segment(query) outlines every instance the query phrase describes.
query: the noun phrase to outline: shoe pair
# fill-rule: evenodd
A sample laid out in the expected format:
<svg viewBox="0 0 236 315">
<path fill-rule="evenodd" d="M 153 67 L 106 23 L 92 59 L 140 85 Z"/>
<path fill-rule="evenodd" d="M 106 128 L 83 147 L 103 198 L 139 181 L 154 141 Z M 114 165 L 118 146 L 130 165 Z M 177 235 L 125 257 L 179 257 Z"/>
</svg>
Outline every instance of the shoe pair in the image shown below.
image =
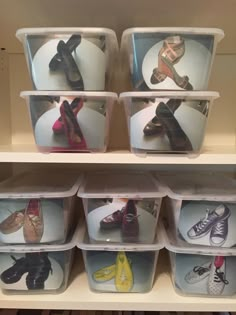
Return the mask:
<svg viewBox="0 0 236 315">
<path fill-rule="evenodd" d="M 211 295 L 221 295 L 224 289 L 225 285 L 229 284 L 228 279 L 227 281 L 225 277 L 226 273 L 226 261 L 225 263 L 226 258 L 222 256 L 217 256 L 213 258 L 213 261 L 210 261 L 200 266 L 195 266 L 192 271 L 188 272 L 185 277 L 185 281 L 190 284 L 194 284 L 198 283 L 207 277 L 208 277 L 207 288 L 208 293 Z"/>
<path fill-rule="evenodd" d="M 133 285 L 133 274 L 131 265 L 131 261 L 126 256 L 125 252 L 118 252 L 115 264 L 102 268 L 93 273 L 93 279 L 97 282 L 105 282 L 113 279 L 114 277 L 116 290 L 120 292 L 128 292 L 132 289 Z"/>
<path fill-rule="evenodd" d="M 149 136 L 158 135 L 165 133 L 168 137 L 171 148 L 174 151 L 193 151 L 192 145 L 188 137 L 183 130 L 174 115 L 175 110 L 180 106 L 182 101 L 179 99 L 170 99 L 167 103 L 161 102 L 157 105 L 156 110 L 156 116 L 150 121 L 146 125 L 143 130 L 145 136 Z"/>
<path fill-rule="evenodd" d="M 48 278 L 50 272 L 52 273 L 51 263 L 48 258 L 48 254 L 44 252 L 39 253 L 26 253 L 24 257 L 17 259 L 13 256 L 10 257 L 14 260 L 14 265 L 8 269 L 4 271 L 1 275 L 1 281 L 7 284 L 12 284 L 18 282 L 22 277 L 26 273 L 28 273 L 26 277 L 26 285 L 29 290 L 35 290 L 44 289 L 44 283 Z"/>
<path fill-rule="evenodd" d="M 128 200 L 125 207 L 122 208 L 122 210 L 118 210 L 107 216 L 100 221 L 100 228 L 103 230 L 110 230 L 116 228 L 121 228 L 122 236 L 123 240 L 126 242 L 133 242 L 137 241 L 139 232 L 139 225 L 137 211 L 134 200 Z"/>
<path fill-rule="evenodd" d="M 213 246 L 222 246 L 225 242 L 227 238 L 228 232 L 228 220 L 231 214 L 230 209 L 226 205 L 222 204 L 210 212 L 207 208 L 205 217 L 203 218 L 190 228 L 187 234 L 190 239 L 197 239 L 203 237 L 209 233 L 210 233 L 210 244 Z"/>
<path fill-rule="evenodd" d="M 81 42 L 81 35 L 77 34 L 73 34 L 70 38 L 66 43 L 62 40 L 60 40 L 57 46 L 57 53 L 51 60 L 49 64 L 49 67 L 51 71 L 55 71 L 62 70 L 65 74 L 68 83 L 72 89 L 73 90 L 84 90 L 84 85 L 82 77 L 77 65 L 72 55 L 72 53 L 77 47 Z"/>
<path fill-rule="evenodd" d="M 70 105 L 67 100 L 64 100 L 60 106 L 60 113 L 61 115 L 53 125 L 52 129 L 54 133 L 58 135 L 63 134 L 65 133 L 67 138 L 68 144 L 69 144 L 71 149 L 80 149 L 84 150 L 87 149 L 87 145 L 77 120 L 77 115 L 83 106 L 83 100 L 79 98 L 74 98 Z"/>
<path fill-rule="evenodd" d="M 160 50 L 158 54 L 158 67 L 153 69 L 153 73 L 149 81 L 153 84 L 157 84 L 164 81 L 168 77 L 172 79 L 175 83 L 175 84 L 183 89 L 188 90 L 193 90 L 193 86 L 190 84 L 188 76 L 184 76 L 182 77 L 179 75 L 174 67 L 175 64 L 179 62 L 184 55 L 185 51 L 185 43 L 184 39 L 180 36 L 168 36 L 163 42 L 163 46 Z"/>
<path fill-rule="evenodd" d="M 12 213 L 4 220 L 0 224 L 0 232 L 4 234 L 9 234 L 13 233 L 17 231 L 23 227 L 23 232 L 24 238 L 26 243 L 39 243 L 43 235 L 44 230 L 43 215 L 41 204 L 40 200 L 36 199 L 31 199 L 28 203 L 27 207 L 25 209 L 16 211 Z"/>
</svg>

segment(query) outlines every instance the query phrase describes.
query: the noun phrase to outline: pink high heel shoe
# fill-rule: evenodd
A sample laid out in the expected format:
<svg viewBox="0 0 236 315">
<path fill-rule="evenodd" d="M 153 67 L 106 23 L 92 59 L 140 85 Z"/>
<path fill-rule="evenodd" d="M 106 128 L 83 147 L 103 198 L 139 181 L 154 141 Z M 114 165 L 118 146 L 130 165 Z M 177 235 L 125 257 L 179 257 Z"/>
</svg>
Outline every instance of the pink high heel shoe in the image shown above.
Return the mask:
<svg viewBox="0 0 236 315">
<path fill-rule="evenodd" d="M 85 150 L 87 149 L 87 145 L 80 128 L 76 118 L 71 107 L 67 101 L 65 101 L 61 104 L 60 109 L 60 111 L 64 128 L 70 148 L 71 149 L 81 150 Z"/>
<path fill-rule="evenodd" d="M 64 127 L 63 121 L 61 115 L 55 122 L 52 127 L 53 132 L 56 134 L 61 134 L 65 132 Z M 75 116 L 76 117 L 78 113 L 83 106 L 83 100 L 79 98 L 75 98 L 70 105 L 71 108 Z"/>
</svg>

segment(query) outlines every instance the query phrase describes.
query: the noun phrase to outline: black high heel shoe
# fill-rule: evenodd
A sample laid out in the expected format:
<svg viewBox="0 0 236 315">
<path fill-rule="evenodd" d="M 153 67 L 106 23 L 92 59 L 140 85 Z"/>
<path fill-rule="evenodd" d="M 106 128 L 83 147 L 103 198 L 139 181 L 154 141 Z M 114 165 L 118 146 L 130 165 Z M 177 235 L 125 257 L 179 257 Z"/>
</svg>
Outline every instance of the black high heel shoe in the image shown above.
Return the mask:
<svg viewBox="0 0 236 315">
<path fill-rule="evenodd" d="M 163 130 L 163 128 L 162 124 L 160 120 L 157 116 L 154 116 L 146 125 L 143 130 L 144 135 L 147 136 L 159 135 Z M 182 100 L 180 99 L 170 99 L 166 104 L 172 113 L 174 113 L 178 108 L 181 104 Z"/>
<path fill-rule="evenodd" d="M 60 41 L 57 47 L 58 53 L 61 59 L 62 67 L 66 76 L 67 80 L 69 84 L 73 90 L 84 90 L 84 85 L 82 77 L 75 61 L 71 54 L 71 53 L 68 48 L 64 41 Z"/>
<path fill-rule="evenodd" d="M 191 143 L 189 139 L 179 124 L 174 115 L 167 105 L 162 102 L 157 106 L 156 110 L 156 114 L 164 128 L 167 135 L 169 139 L 170 146 L 173 151 L 185 152 L 189 152 L 193 150 L 192 144 Z"/>
<path fill-rule="evenodd" d="M 81 42 L 81 35 L 79 34 L 73 34 L 66 43 L 66 45 L 68 49 L 70 52 L 71 54 L 74 51 Z M 49 66 L 50 70 L 55 71 L 60 67 L 62 61 L 60 55 L 57 53 L 51 60 L 49 64 Z"/>
<path fill-rule="evenodd" d="M 147 136 L 157 135 L 161 133 L 163 131 L 163 127 L 160 121 L 156 115 L 154 118 L 147 123 L 143 130 L 144 135 Z"/>
</svg>

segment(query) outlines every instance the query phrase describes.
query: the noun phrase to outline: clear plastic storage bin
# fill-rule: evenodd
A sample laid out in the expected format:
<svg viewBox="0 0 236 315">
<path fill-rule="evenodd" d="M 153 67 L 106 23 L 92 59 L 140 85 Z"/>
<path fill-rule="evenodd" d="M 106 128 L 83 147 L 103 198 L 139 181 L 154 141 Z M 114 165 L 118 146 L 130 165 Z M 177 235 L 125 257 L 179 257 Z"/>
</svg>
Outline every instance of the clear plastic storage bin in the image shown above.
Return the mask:
<svg viewBox="0 0 236 315">
<path fill-rule="evenodd" d="M 75 207 L 75 202 L 77 199 L 76 194 L 79 187 L 80 179 L 79 175 L 61 171 L 56 172 L 50 171 L 45 172 L 33 171 L 29 173 L 23 173 L 12 177 L 0 183 L 0 243 L 5 244 L 14 244 L 61 243 L 65 242 L 67 238 L 73 231 L 75 227 L 77 215 Z"/>
<path fill-rule="evenodd" d="M 5 294 L 58 294 L 64 291 L 67 287 L 73 259 L 75 247 L 77 243 L 78 230 L 77 229 L 72 238 L 69 239 L 68 242 L 62 245 L 30 245 L 0 246 L 0 287 Z"/>
<path fill-rule="evenodd" d="M 132 28 L 125 30 L 122 36 L 121 46 L 122 58 L 122 69 L 123 73 L 130 83 L 131 89 L 141 91 L 158 89 L 163 90 L 207 90 L 209 79 L 217 45 L 224 36 L 224 32 L 220 29 L 210 28 L 165 27 L 157 28 Z"/>
<path fill-rule="evenodd" d="M 16 35 L 23 45 L 29 71 L 33 85 L 36 90 L 80 90 L 78 91 L 88 90 L 92 91 L 99 90 L 111 90 L 111 83 L 117 58 L 118 48 L 117 38 L 114 31 L 104 28 L 26 28 L 17 30 Z"/>
<path fill-rule="evenodd" d="M 165 246 L 169 251 L 171 264 L 172 280 L 176 292 L 182 295 L 200 296 L 211 297 L 235 297 L 236 291 L 235 271 L 236 269 L 236 252 L 235 248 L 225 249 L 227 248 L 197 248 L 193 246 L 177 245 L 172 245 L 172 240 L 168 237 L 166 237 Z"/>
<path fill-rule="evenodd" d="M 114 245 L 108 244 L 91 244 L 86 232 L 84 237 L 78 237 L 80 238 L 78 246 L 82 251 L 89 284 L 91 290 L 97 292 L 131 293 L 144 293 L 150 291 L 153 285 L 155 274 L 159 251 L 163 246 L 161 238 L 158 232 L 158 236 L 153 244 L 118 244 Z"/>
<path fill-rule="evenodd" d="M 155 240 L 156 227 L 160 210 L 162 199 L 166 194 L 165 189 L 151 174 L 140 172 L 128 172 L 124 173 L 112 172 L 95 172 L 87 174 L 82 183 L 78 192 L 78 196 L 82 198 L 87 224 L 89 237 L 92 242 L 113 242 L 118 243 L 122 242 L 129 243 L 151 243 Z"/>
<path fill-rule="evenodd" d="M 129 133 L 131 152 L 139 154 L 172 153 L 198 153 L 201 149 L 203 142 L 209 114 L 213 100 L 219 97 L 218 92 L 207 92 L 165 91 L 161 92 L 131 92 L 121 93 L 120 98 L 124 104 L 126 112 Z"/>
<path fill-rule="evenodd" d="M 229 248 L 236 246 L 236 180 L 230 178 L 219 174 L 209 173 L 185 173 L 180 175 L 174 174 L 163 176 L 158 175 L 168 188 L 168 196 L 165 200 L 165 204 L 163 214 L 166 219 L 167 234 L 172 245 L 189 247 L 199 251 L 203 246 L 207 246 L 207 251 L 216 247 L 225 247 L 227 254 Z"/>
<path fill-rule="evenodd" d="M 39 150 L 43 152 L 63 152 L 68 151 L 83 152 L 105 152 L 108 144 L 111 118 L 114 103 L 118 97 L 115 93 L 97 92 L 71 92 L 55 91 L 51 92 L 45 91 L 27 91 L 21 93 L 21 97 L 25 98 L 28 106 L 31 121 L 34 134 L 35 142 Z"/>
</svg>

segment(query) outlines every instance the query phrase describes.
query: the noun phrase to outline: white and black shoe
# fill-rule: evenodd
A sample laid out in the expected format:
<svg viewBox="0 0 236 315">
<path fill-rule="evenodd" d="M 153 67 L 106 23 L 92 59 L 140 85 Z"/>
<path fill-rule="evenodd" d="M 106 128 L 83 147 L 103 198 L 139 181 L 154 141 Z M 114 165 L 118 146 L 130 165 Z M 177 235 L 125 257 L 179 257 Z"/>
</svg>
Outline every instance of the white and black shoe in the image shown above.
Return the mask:
<svg viewBox="0 0 236 315">
<path fill-rule="evenodd" d="M 199 282 L 203 280 L 204 279 L 209 276 L 211 267 L 211 261 L 209 261 L 199 266 L 195 266 L 191 271 L 187 273 L 185 277 L 185 281 L 190 284 L 194 284 Z"/>
<path fill-rule="evenodd" d="M 221 256 L 216 256 L 214 260 L 214 263 L 212 263 L 209 277 L 208 281 L 208 285 L 207 290 L 210 295 L 221 295 L 223 292 L 225 285 L 229 284 L 228 280 L 226 280 L 226 270 L 225 257 Z"/>
</svg>

